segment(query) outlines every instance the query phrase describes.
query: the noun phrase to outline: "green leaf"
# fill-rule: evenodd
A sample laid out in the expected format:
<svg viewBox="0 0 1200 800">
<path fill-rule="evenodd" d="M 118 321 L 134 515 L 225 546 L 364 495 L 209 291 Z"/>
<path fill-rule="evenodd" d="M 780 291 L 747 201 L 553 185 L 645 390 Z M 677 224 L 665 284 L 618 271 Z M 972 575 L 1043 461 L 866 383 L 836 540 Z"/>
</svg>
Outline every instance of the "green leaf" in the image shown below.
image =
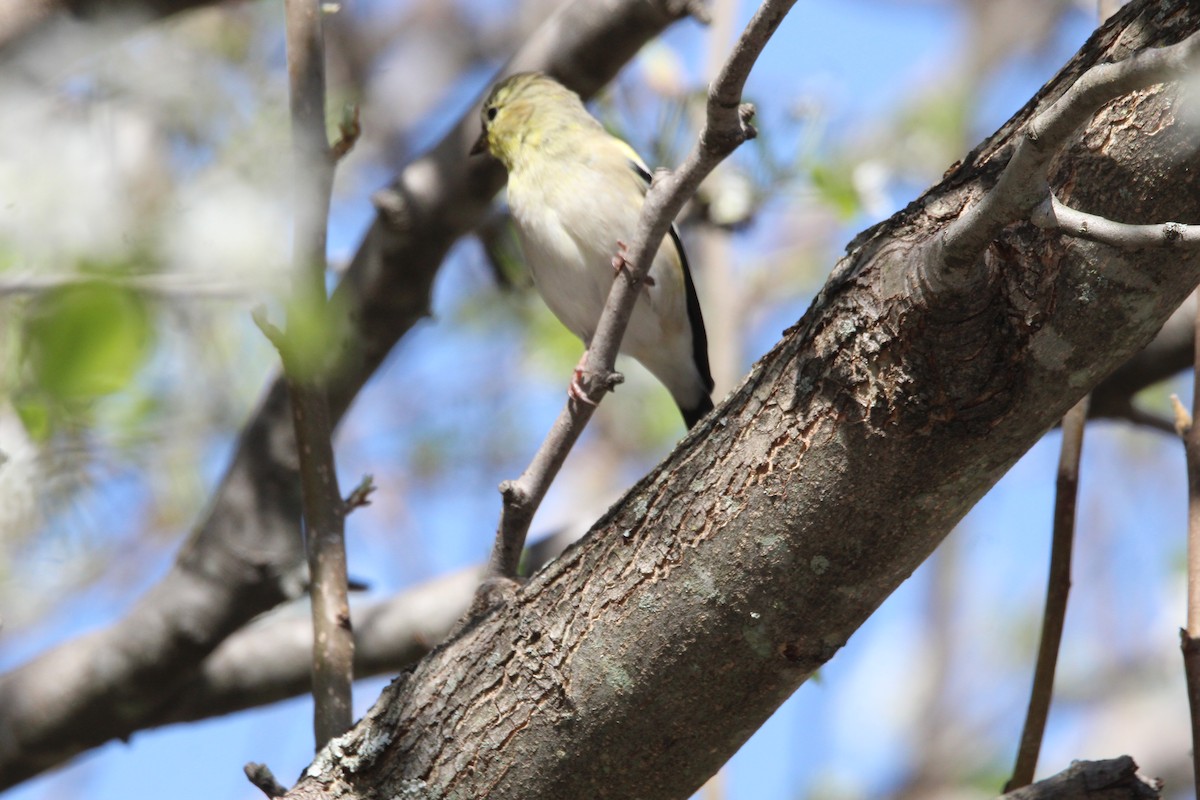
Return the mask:
<svg viewBox="0 0 1200 800">
<path fill-rule="evenodd" d="M 860 211 L 860 200 L 849 170 L 834 170 L 821 165 L 816 165 L 811 168 L 810 179 L 813 187 L 824 202 L 829 206 L 843 219 L 850 219 Z"/>
<path fill-rule="evenodd" d="M 30 438 L 36 442 L 43 443 L 49 439 L 53 431 L 51 410 L 45 402 L 38 398 L 28 396 L 15 399 L 13 404 L 18 417 Z"/>
<path fill-rule="evenodd" d="M 24 354 L 37 390 L 62 403 L 86 401 L 122 390 L 134 377 L 149 352 L 153 332 L 147 303 L 136 293 L 109 283 L 95 282 L 50 291 L 35 299 L 25 323 Z"/>
</svg>

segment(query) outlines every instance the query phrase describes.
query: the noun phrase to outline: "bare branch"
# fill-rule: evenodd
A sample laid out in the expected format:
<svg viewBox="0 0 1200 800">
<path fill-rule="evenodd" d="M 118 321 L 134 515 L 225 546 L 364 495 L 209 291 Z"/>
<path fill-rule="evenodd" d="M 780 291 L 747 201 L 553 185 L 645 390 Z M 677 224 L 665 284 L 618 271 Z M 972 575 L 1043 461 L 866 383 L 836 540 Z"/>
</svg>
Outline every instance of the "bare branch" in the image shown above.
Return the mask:
<svg viewBox="0 0 1200 800">
<path fill-rule="evenodd" d="M 1031 221 L 1043 229 L 1059 231 L 1073 237 L 1116 247 L 1131 248 L 1191 246 L 1200 245 L 1200 225 L 1191 225 L 1174 222 L 1155 224 L 1130 224 L 1117 222 L 1100 216 L 1076 210 L 1068 207 L 1047 191 L 1047 198 L 1034 210 Z"/>
<path fill-rule="evenodd" d="M 1162 782 L 1144 779 L 1137 774 L 1138 766 L 1131 757 L 1123 756 L 1118 758 L 1104 761 L 1078 761 L 1073 763 L 1070 768 L 1054 776 L 1003 795 L 1008 800 L 1153 800 L 1162 796 Z"/>
<path fill-rule="evenodd" d="M 1122 410 L 1113 409 L 1108 417 L 1118 419 L 1123 419 L 1133 424 L 1151 429 L 1166 434 L 1175 434 L 1175 427 L 1170 419 L 1138 408 L 1131 402 Z"/>
<path fill-rule="evenodd" d="M 251 783 L 258 788 L 271 800 L 286 794 L 287 788 L 280 784 L 270 769 L 263 763 L 250 762 L 244 766 L 244 772 Z"/>
<path fill-rule="evenodd" d="M 230 636 L 205 660 L 196 674 L 180 685 L 171 702 L 158 709 L 149 727 L 210 718 L 272 703 L 311 691 L 312 624 L 296 603 L 260 617 Z M 357 678 L 396 673 L 420 660 L 433 646 L 442 641 L 467 610 L 484 565 L 441 576 L 388 598 L 358 604 L 354 609 L 354 673 Z M 529 545 L 526 561 L 534 571 L 558 555 L 575 537 L 565 530 Z"/>
<path fill-rule="evenodd" d="M 1200 364 L 1196 364 L 1193 380 L 1192 415 L 1188 414 L 1176 396 L 1172 396 L 1176 409 L 1176 427 L 1184 446 L 1188 491 L 1187 557 L 1188 570 L 1186 627 L 1180 631 L 1182 653 L 1189 704 L 1193 750 L 1192 755 L 1193 773 L 1197 792 L 1200 797 L 1200 427 L 1195 424 L 1193 415 L 1200 409 Z M 1200 354 L 1200 303 L 1194 321 L 1195 352 Z"/>
<path fill-rule="evenodd" d="M 1062 423 L 1062 439 L 1058 469 L 1052 531 L 1052 541 L 1041 636 L 1029 704 L 1012 777 L 1005 786 L 1006 792 L 1028 785 L 1033 781 L 1052 698 L 1058 653 L 1060 647 L 1070 586 L 1071 559 L 1075 532 L 1076 505 L 1082 444 L 1090 399 L 1086 396 L 1064 416 Z"/>
<path fill-rule="evenodd" d="M 251 623 L 225 640 L 204 662 L 194 677 L 181 686 L 173 702 L 160 710 L 152 726 L 205 719 L 283 700 L 311 691 L 312 622 L 299 604 L 288 606 Z M 432 646 L 441 641 L 468 607 L 480 568 L 472 568 L 441 577 L 390 598 L 354 606 L 354 674 L 358 678 L 397 672 L 419 660 Z"/>
<path fill-rule="evenodd" d="M 765 0 L 748 24 L 709 91 L 706 121 L 697 144 L 678 170 L 657 174 L 645 199 L 638 227 L 628 249 L 627 267 L 619 270 L 585 357 L 583 376 L 602 376 L 601 385 L 592 385 L 587 394 L 597 404 L 609 388 L 620 344 L 656 252 L 675 217 L 712 169 L 755 133 L 749 122 L 754 109 L 741 103 L 741 94 L 752 66 L 796 0 Z M 504 501 L 488 572 L 489 578 L 515 578 L 525 536 L 533 515 L 570 450 L 593 413 L 594 405 L 568 402 L 525 472 L 515 481 L 501 486 Z"/>
<path fill-rule="evenodd" d="M 325 124 L 325 83 L 323 14 L 321 0 L 285 0 L 286 42 L 293 151 L 294 235 L 294 286 L 288 310 L 286 347 L 282 352 L 292 406 L 298 454 L 310 578 L 313 642 L 312 690 L 315 702 L 314 729 L 317 750 L 352 723 L 353 640 L 349 607 L 344 529 L 345 506 L 338 485 L 332 442 L 333 428 L 326 388 L 325 352 L 305 353 L 304 348 L 323 348 L 326 343 L 304 333 L 314 322 L 323 323 L 331 316 L 325 289 L 327 224 L 336 158 L 329 145 Z"/>
<path fill-rule="evenodd" d="M 1173 313 L 1155 337 L 1145 348 L 1105 379 L 1092 393 L 1090 412 L 1093 418 L 1121 418 L 1174 435 L 1174 429 L 1170 419 L 1142 411 L 1134 403 L 1134 396 L 1144 389 L 1167 379 L 1192 366 L 1194 355 L 1194 321 L 1197 305 L 1194 293 Z"/>
<path fill-rule="evenodd" d="M 1200 36 L 1194 35 L 1173 45 L 1141 51 L 1126 60 L 1094 65 L 1048 107 L 1038 113 L 1018 142 L 996 185 L 945 228 L 936 246 L 937 250 L 927 270 L 926 280 L 930 286 L 951 289 L 968 287 L 981 281 L 975 271 L 984 248 L 1009 224 L 1030 215 L 1045 196 L 1049 163 L 1067 144 L 1071 136 L 1105 104 L 1132 91 L 1185 75 L 1200 63 Z"/>
<path fill-rule="evenodd" d="M 342 514 L 346 515 L 358 508 L 371 505 L 371 496 L 376 490 L 372 475 L 368 474 L 363 476 L 359 483 L 343 501 Z"/>
</svg>

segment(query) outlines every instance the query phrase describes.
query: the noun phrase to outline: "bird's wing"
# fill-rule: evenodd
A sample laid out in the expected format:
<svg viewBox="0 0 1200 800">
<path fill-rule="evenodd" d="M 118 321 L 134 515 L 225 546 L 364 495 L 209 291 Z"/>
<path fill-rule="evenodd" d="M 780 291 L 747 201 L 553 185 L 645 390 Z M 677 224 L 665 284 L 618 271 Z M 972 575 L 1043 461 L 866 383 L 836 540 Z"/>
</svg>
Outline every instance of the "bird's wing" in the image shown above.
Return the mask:
<svg viewBox="0 0 1200 800">
<path fill-rule="evenodd" d="M 693 358 L 708 391 L 711 392 L 714 386 L 708 358 L 707 337 L 698 296 L 692 278 L 690 268 L 677 227 L 673 222 L 669 229 L 669 235 L 682 270 L 688 320 L 692 336 Z M 649 169 L 632 148 L 624 142 L 619 142 L 627 152 L 630 168 L 641 180 L 643 197 L 652 183 L 652 176 Z"/>
</svg>

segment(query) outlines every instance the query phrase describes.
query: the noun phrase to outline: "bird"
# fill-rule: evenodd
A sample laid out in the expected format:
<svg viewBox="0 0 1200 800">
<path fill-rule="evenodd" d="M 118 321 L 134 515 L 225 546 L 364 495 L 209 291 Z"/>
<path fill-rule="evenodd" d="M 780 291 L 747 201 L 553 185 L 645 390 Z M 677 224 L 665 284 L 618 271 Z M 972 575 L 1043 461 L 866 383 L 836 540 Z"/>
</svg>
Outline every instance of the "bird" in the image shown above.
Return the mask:
<svg viewBox="0 0 1200 800">
<path fill-rule="evenodd" d="M 507 204 L 537 291 L 560 322 L 584 342 L 585 348 L 568 392 L 572 398 L 590 403 L 578 381 L 617 269 L 623 266 L 625 241 L 633 235 L 653 175 L 632 146 L 608 132 L 586 108 L 578 94 L 540 72 L 522 72 L 507 77 L 493 86 L 481 106 L 482 131 L 470 153 L 489 153 L 507 169 Z M 657 251 L 622 342 L 620 350 L 645 366 L 670 392 L 689 430 L 713 408 L 713 387 L 702 311 L 678 230 L 673 225 Z"/>
</svg>

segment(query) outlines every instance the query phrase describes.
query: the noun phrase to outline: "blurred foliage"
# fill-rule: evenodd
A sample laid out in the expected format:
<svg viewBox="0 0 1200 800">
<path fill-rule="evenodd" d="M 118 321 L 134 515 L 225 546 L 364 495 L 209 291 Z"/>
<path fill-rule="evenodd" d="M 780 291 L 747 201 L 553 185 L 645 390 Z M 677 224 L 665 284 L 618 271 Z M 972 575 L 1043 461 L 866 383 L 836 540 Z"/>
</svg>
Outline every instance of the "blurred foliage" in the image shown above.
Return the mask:
<svg viewBox="0 0 1200 800">
<path fill-rule="evenodd" d="M 126 388 L 142 365 L 152 344 L 153 328 L 150 311 L 145 300 L 136 293 L 116 285 L 94 282 L 47 291 L 32 300 L 24 318 L 24 358 L 29 368 L 29 384 L 18 390 L 21 401 L 18 409 L 28 428 L 31 415 L 43 420 L 40 428 L 30 428 L 30 434 L 43 441 L 51 434 L 50 422 L 56 409 L 70 409 Z"/>
</svg>

